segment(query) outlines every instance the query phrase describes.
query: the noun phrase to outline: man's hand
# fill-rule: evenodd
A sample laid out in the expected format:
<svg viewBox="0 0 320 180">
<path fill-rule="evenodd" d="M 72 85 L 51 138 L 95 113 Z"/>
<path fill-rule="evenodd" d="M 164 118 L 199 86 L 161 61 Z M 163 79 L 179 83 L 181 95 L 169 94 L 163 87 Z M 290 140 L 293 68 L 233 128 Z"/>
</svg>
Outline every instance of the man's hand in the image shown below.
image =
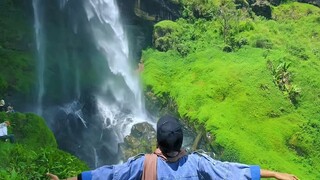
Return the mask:
<svg viewBox="0 0 320 180">
<path fill-rule="evenodd" d="M 261 178 L 275 178 L 279 180 L 299 180 L 295 175 L 284 173 L 279 173 L 281 172 L 272 171 L 263 169 L 262 168 L 260 172 Z"/>
<path fill-rule="evenodd" d="M 58 176 L 55 175 L 50 173 L 45 174 L 51 179 L 49 180 L 59 180 Z"/>
<path fill-rule="evenodd" d="M 50 178 L 50 180 L 60 180 L 59 177 L 53 174 L 49 173 L 45 174 L 49 177 L 47 178 Z M 75 177 L 71 177 L 69 178 L 64 179 L 66 180 L 76 180 L 79 178 Z"/>
<path fill-rule="evenodd" d="M 298 180 L 298 178 L 294 175 L 290 174 L 282 173 L 277 172 L 275 175 L 275 178 L 279 180 Z"/>
</svg>

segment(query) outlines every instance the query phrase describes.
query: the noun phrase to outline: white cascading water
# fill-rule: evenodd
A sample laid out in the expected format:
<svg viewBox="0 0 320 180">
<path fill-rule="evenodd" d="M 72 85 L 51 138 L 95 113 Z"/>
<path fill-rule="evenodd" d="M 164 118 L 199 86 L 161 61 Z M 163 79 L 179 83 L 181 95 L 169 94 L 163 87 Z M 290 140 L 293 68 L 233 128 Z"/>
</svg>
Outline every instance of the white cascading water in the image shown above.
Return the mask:
<svg viewBox="0 0 320 180">
<path fill-rule="evenodd" d="M 126 34 L 121 23 L 119 11 L 115 0 L 83 0 L 79 5 L 83 5 L 87 19 L 84 23 L 86 31 L 88 26 L 91 34 L 86 34 L 92 38 L 97 49 L 99 55 L 91 54 L 93 58 L 91 60 L 100 65 L 101 55 L 105 62 L 105 72 L 100 73 L 106 75 L 98 85 L 94 85 L 95 91 L 87 94 L 94 93 L 96 109 L 93 114 L 86 114 L 83 108 L 86 102 L 80 101 L 80 97 L 88 95 L 81 91 L 85 88 L 82 78 L 87 74 L 86 70 L 77 66 L 70 68 L 75 75 L 73 80 L 75 88 L 73 100 L 68 100 L 63 104 L 53 105 L 55 109 L 62 110 L 66 116 L 70 114 L 77 116 L 76 120 L 81 120 L 85 132 L 80 132 L 86 136 L 78 136 L 78 133 L 68 133 L 72 126 L 54 126 L 63 123 L 50 114 L 45 119 L 51 119 L 48 124 L 52 127 L 58 127 L 55 131 L 58 135 L 62 133 L 68 135 L 69 140 L 59 139 L 65 142 L 64 149 L 70 147 L 72 152 L 76 151 L 80 156 L 94 153 L 93 167 L 97 167 L 101 163 L 98 156 L 102 157 L 101 148 L 106 148 L 113 154 L 117 153 L 118 149 L 113 147 L 118 143 L 123 142 L 124 137 L 130 134 L 133 125 L 142 122 L 150 122 L 155 128 L 155 122 L 148 117 L 144 105 L 139 79 L 139 75 L 134 69 L 130 61 L 128 42 Z M 56 85 L 54 81 L 50 81 L 48 77 L 44 78 L 45 69 L 51 69 L 50 65 L 49 58 L 46 59 L 46 48 L 49 54 L 58 49 L 49 49 L 50 45 L 49 37 L 59 37 L 67 31 L 52 31 L 48 31 L 48 37 L 45 36 L 45 30 L 48 30 L 48 23 L 44 22 L 46 19 L 44 11 L 45 4 L 40 0 L 33 0 L 35 37 L 37 46 L 38 72 L 38 79 L 37 112 L 39 115 L 51 113 L 50 108 L 43 106 L 43 101 L 50 96 L 49 89 L 44 86 L 50 84 Z M 68 11 L 67 19 L 75 14 L 70 12 L 79 12 L 70 6 L 75 4 L 76 0 L 72 1 L 68 0 L 58 0 L 58 7 L 62 12 L 67 9 L 71 9 L 76 11 Z M 84 34 L 83 27 L 75 23 L 71 25 L 74 34 L 78 34 L 78 30 Z M 64 89 L 63 85 L 69 81 L 63 82 L 68 79 L 63 73 L 61 82 L 56 84 L 57 88 Z M 55 59 L 57 64 L 71 60 L 63 57 L 60 59 Z M 63 93 L 57 91 L 56 97 L 66 97 Z M 67 54 L 75 53 L 77 55 L 81 54 L 77 51 L 67 51 Z M 83 138 L 79 143 L 77 138 Z M 61 67 L 61 72 L 66 74 Z M 82 147 L 78 152 L 77 147 Z M 67 63 L 60 66 L 70 65 Z M 90 115 L 95 117 L 90 119 Z M 91 72 L 96 69 L 90 69 Z M 95 128 L 97 126 L 103 129 Z M 78 142 L 77 146 L 73 145 Z M 93 133 L 89 135 L 86 133 Z"/>
<path fill-rule="evenodd" d="M 61 0 L 59 1 L 60 5 L 60 9 L 63 9 L 67 3 L 69 1 L 67 0 Z"/>
<path fill-rule="evenodd" d="M 103 98 L 98 98 L 98 108 L 104 117 L 105 121 L 104 123 L 106 128 L 112 128 L 117 130 L 120 142 L 124 136 L 129 134 L 132 125 L 146 120 L 147 117 L 145 113 L 138 76 L 130 65 L 129 58 L 129 51 L 127 37 L 121 23 L 119 10 L 114 0 L 89 0 L 84 2 L 84 5 L 88 20 L 90 23 L 93 35 L 97 48 L 104 55 L 110 71 L 115 75 L 122 77 L 127 87 L 119 87 L 118 83 L 116 79 L 106 79 L 105 83 L 102 88 L 106 91 L 108 90 L 112 92 L 117 102 L 116 104 L 111 104 L 103 100 Z M 123 105 L 128 106 L 132 114 L 126 114 L 125 116 L 121 113 Z M 126 91 L 129 87 L 130 92 Z"/>
<path fill-rule="evenodd" d="M 37 58 L 38 64 L 37 62 L 38 68 L 37 74 L 38 80 L 38 91 L 37 102 L 38 106 L 36 112 L 40 115 L 42 115 L 42 100 L 44 93 L 45 89 L 44 88 L 44 77 L 45 57 L 45 50 L 43 41 L 44 35 L 43 26 L 42 28 L 41 21 L 41 17 L 42 17 L 40 9 L 40 0 L 33 0 L 32 2 L 34 13 L 34 23 L 35 35 L 37 51 Z"/>
<path fill-rule="evenodd" d="M 92 30 L 96 43 L 97 47 L 105 56 L 109 67 L 112 73 L 121 75 L 124 79 L 127 85 L 134 94 L 136 100 L 137 110 L 142 110 L 141 91 L 139 85 L 138 79 L 136 74 L 134 74 L 132 68 L 130 67 L 128 43 L 126 35 L 121 24 L 121 22 L 118 8 L 114 0 L 89 0 L 85 2 L 85 8 L 87 15 L 87 17 L 91 25 Z M 122 94 L 117 98 L 122 101 Z"/>
</svg>

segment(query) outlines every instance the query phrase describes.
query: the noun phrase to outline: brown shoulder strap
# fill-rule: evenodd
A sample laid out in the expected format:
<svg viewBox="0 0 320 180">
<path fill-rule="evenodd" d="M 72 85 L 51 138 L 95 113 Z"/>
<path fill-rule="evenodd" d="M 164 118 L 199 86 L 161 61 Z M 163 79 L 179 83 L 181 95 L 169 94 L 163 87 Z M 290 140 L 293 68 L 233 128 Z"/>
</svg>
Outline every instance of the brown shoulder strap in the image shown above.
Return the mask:
<svg viewBox="0 0 320 180">
<path fill-rule="evenodd" d="M 157 178 L 157 162 L 158 156 L 155 154 L 145 154 L 144 167 L 143 169 L 142 180 L 156 180 Z"/>
</svg>

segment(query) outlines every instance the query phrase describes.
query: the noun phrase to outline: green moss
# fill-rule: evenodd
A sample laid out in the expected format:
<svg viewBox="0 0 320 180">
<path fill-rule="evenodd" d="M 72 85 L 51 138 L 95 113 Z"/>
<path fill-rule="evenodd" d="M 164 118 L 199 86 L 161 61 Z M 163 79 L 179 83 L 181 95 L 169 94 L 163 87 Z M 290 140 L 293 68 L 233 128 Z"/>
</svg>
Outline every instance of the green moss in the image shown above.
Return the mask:
<svg viewBox="0 0 320 180">
<path fill-rule="evenodd" d="M 53 134 L 50 130 L 45 123 L 44 119 L 34 114 L 29 114 L 15 113 L 11 114 L 4 113 L 0 113 L 0 118 L 3 119 L 9 120 L 12 124 L 10 128 L 11 131 L 15 136 L 17 143 L 23 144 L 36 149 L 42 147 L 57 147 L 57 144 L 55 138 Z"/>
<path fill-rule="evenodd" d="M 0 164 L 0 177 L 4 177 L 4 179 L 46 179 L 46 173 L 49 172 L 56 174 L 60 177 L 63 178 L 74 176 L 83 171 L 88 169 L 86 164 L 70 154 L 57 149 L 57 144 L 52 132 L 50 130 L 46 125 L 44 120 L 40 117 L 34 114 L 10 113 L 11 114 L 4 113 L 0 113 L 0 120 L 8 120 L 12 123 L 8 129 L 9 133 L 14 134 L 16 143 L 12 144 L 8 142 L 0 141 L 0 155 L 1 159 Z"/>
<path fill-rule="evenodd" d="M 33 51 L 31 50 L 31 46 L 33 39 L 33 30 L 28 21 L 26 17 L 26 11 L 19 6 L 19 3 L 15 3 L 10 0 L 5 0 L 0 3 L 0 71 L 0 92 L 2 97 L 6 95 L 6 92 L 11 91 L 17 91 L 21 93 L 26 94 L 30 93 L 34 82 L 34 64 Z"/>
<path fill-rule="evenodd" d="M 145 69 L 142 75 L 145 86 L 151 88 L 156 95 L 168 94 L 177 104 L 179 114 L 195 122 L 205 125 L 207 130 L 214 134 L 215 139 L 212 143 L 216 150 L 219 158 L 223 160 L 236 161 L 252 164 L 258 164 L 262 167 L 296 174 L 300 179 L 318 179 L 320 175 L 315 169 L 320 169 L 319 146 L 320 141 L 318 127 L 320 116 L 320 97 L 318 91 L 320 87 L 319 73 L 320 67 L 318 48 L 320 44 L 319 34 L 320 28 L 317 18 L 319 9 L 310 5 L 293 3 L 293 4 L 279 6 L 272 11 L 278 16 L 272 20 L 257 19 L 247 20 L 254 27 L 243 30 L 234 35 L 236 39 L 246 38 L 247 43 L 234 52 L 223 52 L 223 38 L 219 33 L 219 25 L 214 21 L 195 20 L 194 24 L 183 20 L 177 21 L 183 29 L 184 39 L 180 39 L 179 43 L 184 44 L 191 42 L 195 50 L 182 57 L 177 50 L 172 50 L 165 53 L 150 49 L 144 51 Z M 274 82 L 272 73 L 270 69 L 270 62 L 276 66 L 283 62 L 290 63 L 291 83 L 302 90 L 296 106 L 286 92 L 282 92 Z M 283 18 L 279 17 L 287 15 L 286 10 L 287 6 L 296 6 L 294 15 Z M 200 27 L 205 27 L 206 31 L 202 31 Z"/>
</svg>

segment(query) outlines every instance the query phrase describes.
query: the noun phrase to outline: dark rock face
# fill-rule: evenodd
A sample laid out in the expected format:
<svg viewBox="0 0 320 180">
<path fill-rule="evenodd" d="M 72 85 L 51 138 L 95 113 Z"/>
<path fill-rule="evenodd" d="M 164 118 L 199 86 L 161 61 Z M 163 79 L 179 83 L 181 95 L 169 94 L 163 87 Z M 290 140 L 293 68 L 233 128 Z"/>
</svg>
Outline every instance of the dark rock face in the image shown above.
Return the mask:
<svg viewBox="0 0 320 180">
<path fill-rule="evenodd" d="M 298 2 L 307 3 L 312 4 L 316 6 L 320 7 L 320 0 L 298 0 Z"/>
<path fill-rule="evenodd" d="M 320 0 L 298 0 L 298 2 L 312 4 L 317 6 L 320 7 Z M 282 0 L 265 0 L 268 2 L 272 5 L 275 6 L 277 6 L 285 2 Z M 260 0 L 248 0 L 247 2 L 251 5 L 256 3 L 258 1 L 262 1 Z M 240 4 L 244 1 L 242 0 L 238 0 Z"/>
<path fill-rule="evenodd" d="M 152 39 L 153 25 L 157 22 L 163 20 L 174 20 L 180 17 L 180 11 L 181 7 L 178 3 L 173 3 L 172 0 L 117 0 L 118 5 L 121 12 L 122 19 L 124 22 L 125 29 L 127 30 L 129 37 L 130 47 L 132 48 L 132 52 L 133 58 L 139 62 L 141 55 L 141 50 L 151 45 L 152 43 Z"/>
<path fill-rule="evenodd" d="M 263 0 L 259 0 L 257 1 L 253 4 L 251 5 L 252 7 L 253 12 L 257 15 L 266 17 L 267 19 L 271 19 L 272 15 L 271 10 L 271 6 L 270 2 Z"/>
<path fill-rule="evenodd" d="M 127 16 L 141 19 L 154 22 L 167 19 L 172 20 L 176 19 L 180 17 L 180 5 L 169 0 L 132 0 L 128 2 L 127 0 L 118 0 L 118 4 L 125 16 Z"/>
<path fill-rule="evenodd" d="M 279 4 L 283 1 L 281 0 L 248 0 L 247 2 L 251 5 L 252 5 L 260 1 L 261 3 L 261 1 L 265 1 L 274 6 L 276 6 L 281 5 Z M 238 0 L 241 2 L 244 2 L 240 0 Z"/>
<path fill-rule="evenodd" d="M 271 14 L 271 5 L 276 6 L 280 5 L 282 2 L 283 4 L 283 0 L 248 0 L 248 2 L 251 7 L 253 12 L 257 15 L 266 17 L 267 19 L 271 19 L 272 15 Z M 298 2 L 312 4 L 316 6 L 320 7 L 320 0 L 298 0 Z M 243 2 L 245 1 L 239 0 L 239 3 L 243 5 Z"/>
<path fill-rule="evenodd" d="M 53 116 L 52 119 L 48 118 L 47 119 L 58 143 L 59 148 L 72 154 L 78 157 L 87 163 L 89 167 L 94 168 L 106 164 L 114 164 L 119 162 L 119 152 L 117 139 L 118 139 L 116 131 L 112 128 L 105 128 L 104 121 L 104 117 L 97 111 L 96 99 L 93 95 L 89 95 L 81 101 L 73 104 L 71 110 L 65 110 L 65 108 L 58 109 L 54 108 L 49 114 Z"/>
</svg>

